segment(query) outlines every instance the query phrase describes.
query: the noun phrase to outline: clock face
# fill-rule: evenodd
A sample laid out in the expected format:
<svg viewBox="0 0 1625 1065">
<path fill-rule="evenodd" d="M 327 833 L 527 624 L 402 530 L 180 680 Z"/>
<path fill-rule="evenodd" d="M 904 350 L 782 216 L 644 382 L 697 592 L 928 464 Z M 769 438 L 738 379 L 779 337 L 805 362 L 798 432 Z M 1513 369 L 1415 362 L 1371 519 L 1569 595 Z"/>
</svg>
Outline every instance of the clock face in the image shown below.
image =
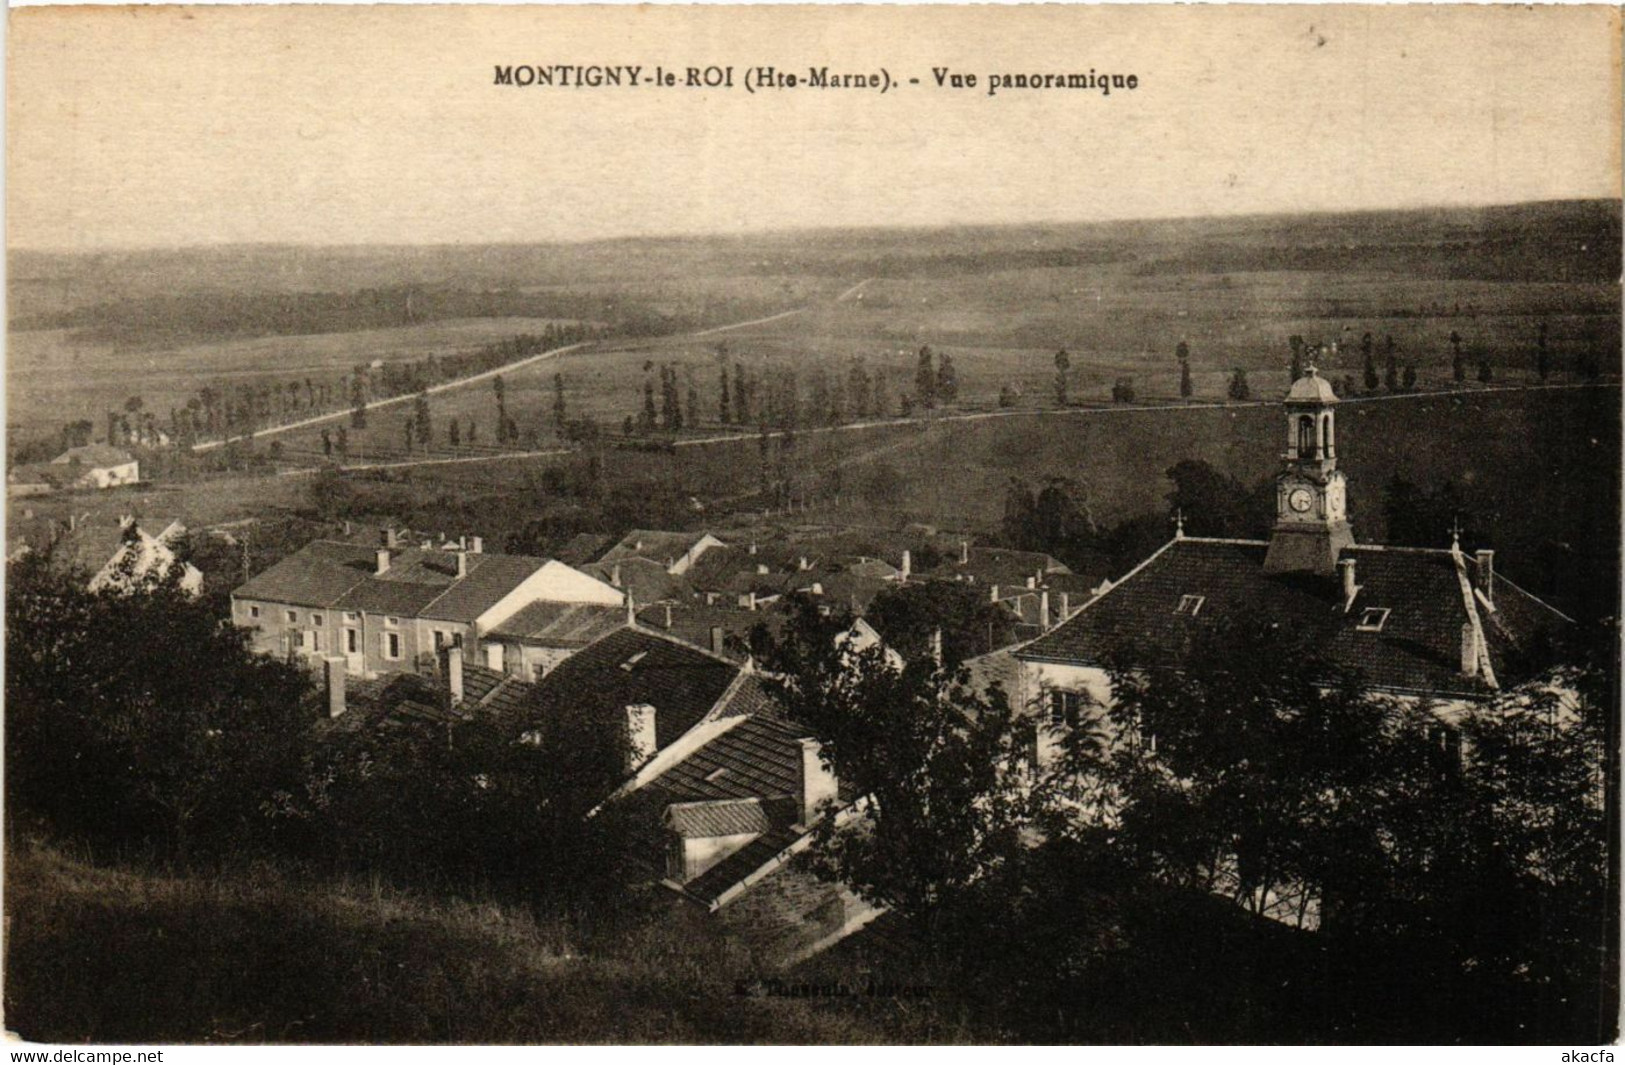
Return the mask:
<svg viewBox="0 0 1625 1065">
<path fill-rule="evenodd" d="M 1304 513 L 1309 510 L 1313 502 L 1313 496 L 1308 489 L 1300 487 L 1292 490 L 1287 497 L 1288 504 L 1294 512 Z"/>
</svg>

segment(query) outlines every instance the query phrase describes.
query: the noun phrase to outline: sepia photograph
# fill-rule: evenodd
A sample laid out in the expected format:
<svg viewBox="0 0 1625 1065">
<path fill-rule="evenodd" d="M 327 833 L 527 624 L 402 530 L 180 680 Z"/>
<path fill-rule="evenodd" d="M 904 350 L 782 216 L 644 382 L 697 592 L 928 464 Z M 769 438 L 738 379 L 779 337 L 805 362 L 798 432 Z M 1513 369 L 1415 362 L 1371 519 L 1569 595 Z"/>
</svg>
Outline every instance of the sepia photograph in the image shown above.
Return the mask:
<svg viewBox="0 0 1625 1065">
<path fill-rule="evenodd" d="M 14 6 L 6 25 L 3 1017 L 12 1047 L 665 1045 L 1564 1046 L 1594 1062 L 1619 1039 L 1622 150 L 1621 8 L 1601 5 L 295 5 Z"/>
</svg>

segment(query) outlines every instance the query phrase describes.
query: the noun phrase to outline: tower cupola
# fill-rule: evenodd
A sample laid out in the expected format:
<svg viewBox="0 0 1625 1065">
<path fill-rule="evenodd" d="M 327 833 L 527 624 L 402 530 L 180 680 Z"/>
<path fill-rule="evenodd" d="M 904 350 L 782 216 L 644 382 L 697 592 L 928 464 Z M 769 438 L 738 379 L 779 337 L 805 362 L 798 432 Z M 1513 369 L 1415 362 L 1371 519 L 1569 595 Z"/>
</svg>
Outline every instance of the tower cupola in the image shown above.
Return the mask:
<svg viewBox="0 0 1625 1065">
<path fill-rule="evenodd" d="M 1277 478 L 1277 516 L 1265 562 L 1265 571 L 1278 573 L 1303 572 L 1335 577 L 1339 552 L 1355 543 L 1347 513 L 1346 481 L 1337 468 L 1337 442 L 1334 409 L 1340 402 L 1329 382 L 1312 366 L 1291 387 L 1284 402 L 1287 439 L 1282 471 Z"/>
</svg>

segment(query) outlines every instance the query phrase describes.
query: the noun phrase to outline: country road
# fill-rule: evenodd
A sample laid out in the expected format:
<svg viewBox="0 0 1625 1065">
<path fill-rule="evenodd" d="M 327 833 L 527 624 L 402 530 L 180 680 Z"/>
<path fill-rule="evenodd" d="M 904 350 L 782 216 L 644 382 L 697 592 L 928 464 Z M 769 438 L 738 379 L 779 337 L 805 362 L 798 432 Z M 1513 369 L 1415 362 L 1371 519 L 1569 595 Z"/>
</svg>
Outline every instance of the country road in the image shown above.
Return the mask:
<svg viewBox="0 0 1625 1065">
<path fill-rule="evenodd" d="M 431 395 L 477 383 L 523 367 L 585 347 L 584 342 L 549 350 L 493 369 L 431 386 L 424 391 Z M 259 438 L 308 427 L 347 417 L 353 412 L 353 407 L 255 431 L 245 436 L 233 436 L 233 440 Z M 369 412 L 414 400 L 419 393 L 410 393 L 368 403 L 362 408 Z M 204 452 L 224 445 L 228 441 L 216 440 L 192 445 L 193 452 Z"/>
<path fill-rule="evenodd" d="M 938 424 L 972 422 L 1015 417 L 1073 417 L 1188 410 L 1226 410 L 1279 406 L 1278 398 L 1240 401 L 1164 403 L 1058 408 L 1013 408 L 918 417 L 871 420 L 793 430 L 795 435 L 803 437 L 877 429 L 913 427 L 924 428 Z M 1349 397 L 1341 402 L 1353 404 L 1438 399 L 1494 393 L 1548 391 L 1622 387 L 1620 381 L 1539 385 L 1508 385 L 1382 395 Z M 541 458 L 571 453 L 572 449 L 552 448 L 481 455 L 341 465 L 337 468 L 344 472 Z M 758 440 L 762 433 L 753 430 L 673 440 L 672 448 L 690 448 Z M 279 476 L 308 476 L 327 466 L 279 471 Z M 776 429 L 766 432 L 770 439 L 785 435 L 786 430 Z"/>
<path fill-rule="evenodd" d="M 587 341 L 550 350 L 486 371 L 434 385 L 424 391 L 431 395 L 475 384 L 518 369 L 586 347 Z M 348 417 L 354 408 L 348 408 L 254 431 L 244 436 L 233 436 L 232 440 L 261 438 L 317 425 Z M 709 328 L 674 338 L 699 338 L 776 322 L 805 312 L 807 307 L 798 307 L 768 316 Z M 369 412 L 412 401 L 419 393 L 410 393 L 367 403 L 363 408 Z M 469 458 L 430 460 L 389 464 L 399 466 L 466 461 L 485 461 L 510 455 L 494 455 Z M 834 302 L 841 302 L 858 293 L 873 278 L 866 278 L 839 295 Z M 227 440 L 213 440 L 192 445 L 193 452 L 204 452 L 223 446 Z M 345 468 L 383 468 L 377 464 Z M 522 452 L 515 455 L 547 454 L 553 452 Z"/>
</svg>

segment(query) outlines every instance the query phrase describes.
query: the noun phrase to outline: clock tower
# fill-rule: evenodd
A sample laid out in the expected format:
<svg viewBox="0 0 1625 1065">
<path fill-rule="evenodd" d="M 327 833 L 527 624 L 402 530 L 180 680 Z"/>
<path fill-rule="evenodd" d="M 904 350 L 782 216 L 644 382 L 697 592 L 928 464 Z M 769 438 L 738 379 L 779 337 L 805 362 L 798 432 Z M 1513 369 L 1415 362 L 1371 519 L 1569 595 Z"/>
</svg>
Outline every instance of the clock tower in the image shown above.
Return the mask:
<svg viewBox="0 0 1625 1065">
<path fill-rule="evenodd" d="M 1329 383 L 1311 366 L 1292 386 L 1285 400 L 1287 438 L 1284 467 L 1277 479 L 1277 514 L 1264 564 L 1267 573 L 1311 573 L 1335 577 L 1337 558 L 1342 550 L 1355 544 L 1347 513 L 1345 477 L 1336 467 L 1335 407 L 1339 401 Z"/>
</svg>

